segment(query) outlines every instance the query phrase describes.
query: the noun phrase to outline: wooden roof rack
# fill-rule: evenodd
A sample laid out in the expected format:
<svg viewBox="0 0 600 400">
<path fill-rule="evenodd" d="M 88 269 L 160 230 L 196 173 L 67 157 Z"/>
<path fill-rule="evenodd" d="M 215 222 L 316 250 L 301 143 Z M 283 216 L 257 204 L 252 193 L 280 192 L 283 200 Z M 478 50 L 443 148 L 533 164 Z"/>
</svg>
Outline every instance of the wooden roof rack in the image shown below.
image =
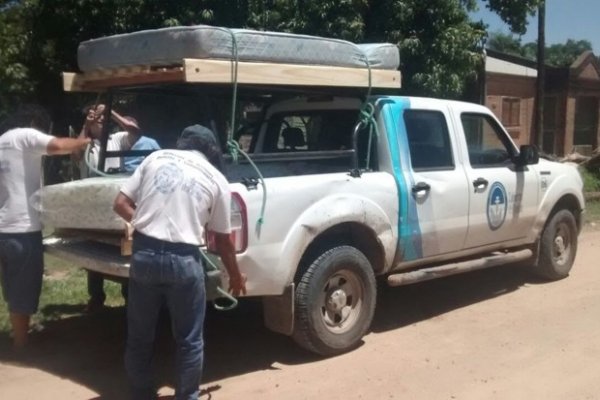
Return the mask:
<svg viewBox="0 0 600 400">
<path fill-rule="evenodd" d="M 184 59 L 181 65 L 165 67 L 147 66 L 135 66 L 81 73 L 63 73 L 63 89 L 69 92 L 91 92 L 102 91 L 109 88 L 162 83 L 198 83 L 225 84 L 233 82 L 233 62 L 228 60 L 202 59 Z M 296 86 L 343 87 L 369 87 L 369 72 L 367 68 L 358 68 L 312 65 L 252 62 L 238 62 L 237 84 Z M 400 89 L 401 85 L 401 76 L 400 71 L 393 70 L 371 69 L 371 87 L 376 88 Z"/>
</svg>

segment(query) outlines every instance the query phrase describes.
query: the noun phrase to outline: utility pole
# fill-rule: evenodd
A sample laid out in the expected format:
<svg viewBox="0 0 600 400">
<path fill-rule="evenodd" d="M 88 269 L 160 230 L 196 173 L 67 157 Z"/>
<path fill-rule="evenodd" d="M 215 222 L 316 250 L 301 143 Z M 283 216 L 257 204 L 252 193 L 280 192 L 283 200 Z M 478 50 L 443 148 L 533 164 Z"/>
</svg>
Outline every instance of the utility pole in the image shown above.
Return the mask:
<svg viewBox="0 0 600 400">
<path fill-rule="evenodd" d="M 543 120 L 545 89 L 544 85 L 545 83 L 545 0 L 543 0 L 538 7 L 538 31 L 537 54 L 537 71 L 536 94 L 535 127 L 536 125 L 534 145 L 535 143 L 541 151 L 543 147 Z"/>
</svg>

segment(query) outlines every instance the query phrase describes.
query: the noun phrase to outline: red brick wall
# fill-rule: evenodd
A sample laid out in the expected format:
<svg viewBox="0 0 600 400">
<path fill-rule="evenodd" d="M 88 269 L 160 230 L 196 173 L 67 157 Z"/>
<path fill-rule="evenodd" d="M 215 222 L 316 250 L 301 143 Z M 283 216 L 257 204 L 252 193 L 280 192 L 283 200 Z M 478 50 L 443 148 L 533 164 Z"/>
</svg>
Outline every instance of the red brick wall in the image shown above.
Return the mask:
<svg viewBox="0 0 600 400">
<path fill-rule="evenodd" d="M 507 130 L 515 142 L 519 145 L 530 143 L 531 131 L 533 124 L 535 89 L 536 77 L 525 77 L 493 73 L 486 73 L 486 106 L 502 121 L 502 106 L 504 97 L 520 98 L 520 122 L 519 126 L 507 127 Z"/>
</svg>

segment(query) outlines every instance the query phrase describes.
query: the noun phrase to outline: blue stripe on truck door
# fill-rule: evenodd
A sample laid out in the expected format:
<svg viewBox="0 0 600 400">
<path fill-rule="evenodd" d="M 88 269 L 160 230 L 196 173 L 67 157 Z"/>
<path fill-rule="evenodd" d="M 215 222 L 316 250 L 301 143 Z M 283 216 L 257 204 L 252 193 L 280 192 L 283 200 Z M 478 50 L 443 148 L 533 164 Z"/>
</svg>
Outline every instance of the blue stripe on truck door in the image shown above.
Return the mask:
<svg viewBox="0 0 600 400">
<path fill-rule="evenodd" d="M 398 219 L 398 249 L 399 261 L 409 261 L 421 258 L 423 254 L 420 229 L 415 199 L 411 192 L 414 182 L 410 162 L 410 156 L 405 125 L 403 117 L 403 111 L 410 108 L 410 100 L 405 98 L 393 98 L 393 102 L 388 103 L 384 106 L 385 114 L 385 125 L 390 151 L 394 178 L 398 189 L 399 212 Z"/>
</svg>

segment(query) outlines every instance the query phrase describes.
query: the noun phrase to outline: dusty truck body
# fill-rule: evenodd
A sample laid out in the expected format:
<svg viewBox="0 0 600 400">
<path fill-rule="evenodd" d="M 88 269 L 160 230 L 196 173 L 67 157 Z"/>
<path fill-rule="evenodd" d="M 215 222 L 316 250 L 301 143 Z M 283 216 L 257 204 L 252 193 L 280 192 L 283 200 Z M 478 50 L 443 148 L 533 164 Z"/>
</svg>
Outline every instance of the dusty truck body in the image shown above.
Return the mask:
<svg viewBox="0 0 600 400">
<path fill-rule="evenodd" d="M 265 324 L 272 330 L 292 336 L 302 347 L 327 356 L 357 347 L 370 325 L 375 307 L 378 276 L 385 276 L 392 287 L 477 269 L 519 262 L 548 279 L 566 278 L 574 261 L 584 205 L 581 178 L 574 167 L 539 159 L 533 146 L 517 147 L 491 111 L 480 105 L 435 99 L 379 95 L 369 96 L 333 96 L 340 91 L 330 85 L 339 71 L 332 69 L 333 77 L 318 77 L 308 85 L 322 86 L 318 94 L 297 95 L 292 98 L 270 102 L 263 108 L 260 120 L 244 133 L 250 158 L 257 165 L 258 171 L 242 158 L 226 166 L 232 192 L 232 236 L 241 270 L 248 276 L 248 295 L 263 298 Z M 43 210 L 44 221 L 58 229 L 47 250 L 107 275 L 126 277 L 128 267 L 126 253 L 127 234 L 113 234 L 126 229 L 109 208 L 124 177 L 90 179 L 47 187 L 41 197 L 60 205 Z M 159 86 L 162 78 L 186 88 L 189 84 L 184 61 L 183 74 L 175 79 L 171 70 L 92 77 L 78 74 L 64 78 L 69 88 L 92 90 L 136 85 Z M 103 226 L 99 229 L 99 222 L 81 223 L 77 218 L 61 219 L 57 207 L 76 211 L 83 191 L 98 202 Z M 199 64 L 189 61 L 190 76 L 194 77 Z M 244 84 L 243 64 L 238 79 Z M 369 85 L 361 76 L 362 87 Z M 206 246 L 211 250 L 210 234 Z"/>
</svg>

